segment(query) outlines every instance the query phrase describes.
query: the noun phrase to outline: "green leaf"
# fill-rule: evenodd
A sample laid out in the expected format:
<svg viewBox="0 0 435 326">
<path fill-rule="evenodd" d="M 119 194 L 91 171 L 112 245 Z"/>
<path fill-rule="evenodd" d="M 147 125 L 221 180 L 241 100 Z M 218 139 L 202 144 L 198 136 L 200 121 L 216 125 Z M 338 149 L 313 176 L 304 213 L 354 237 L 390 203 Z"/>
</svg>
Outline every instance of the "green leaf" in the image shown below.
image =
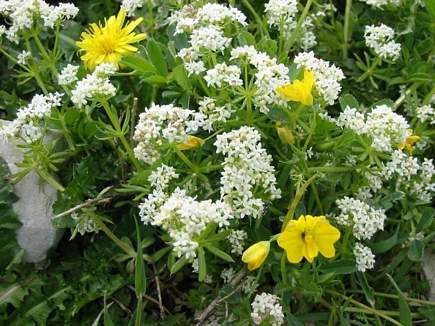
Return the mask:
<svg viewBox="0 0 435 326">
<path fill-rule="evenodd" d="M 434 19 L 435 17 L 435 1 L 431 0 L 424 0 L 425 6 L 432 16 Z"/>
<path fill-rule="evenodd" d="M 212 245 L 208 244 L 204 246 L 206 247 L 205 248 L 216 256 L 228 262 L 234 262 L 234 261 L 231 256 L 220 249 Z"/>
<path fill-rule="evenodd" d="M 138 297 L 142 297 L 145 292 L 146 288 L 146 277 L 145 273 L 143 256 L 142 249 L 142 245 L 140 233 L 140 229 L 137 222 L 136 217 L 135 219 L 136 230 L 137 236 L 137 249 L 135 263 L 135 288 L 136 296 Z"/>
<path fill-rule="evenodd" d="M 435 209 L 431 207 L 426 207 L 422 210 L 421 214 L 422 213 L 421 217 L 416 228 L 417 231 L 423 231 L 427 229 L 433 223 L 433 219 L 435 215 Z"/>
<path fill-rule="evenodd" d="M 173 78 L 182 89 L 186 91 L 190 91 L 192 87 L 192 86 L 189 79 L 187 75 L 183 64 L 182 64 L 175 67 L 172 72 L 172 76 Z"/>
<path fill-rule="evenodd" d="M 418 240 L 414 240 L 411 244 L 408 250 L 408 258 L 412 261 L 418 262 L 422 261 L 423 256 L 424 252 L 424 244 L 422 241 Z"/>
<path fill-rule="evenodd" d="M 375 297 L 373 291 L 373 290 L 369 285 L 366 276 L 366 274 L 361 272 L 357 272 L 356 274 L 363 291 L 368 303 L 373 307 L 375 307 Z"/>
<path fill-rule="evenodd" d="M 147 46 L 147 50 L 148 56 L 160 75 L 165 76 L 168 74 L 168 70 L 164 56 L 161 50 L 160 46 L 155 40 L 151 39 L 148 42 Z"/>
<path fill-rule="evenodd" d="M 380 254 L 385 252 L 389 250 L 395 246 L 398 242 L 398 237 L 399 227 L 398 227 L 392 236 L 384 240 L 371 244 L 370 247 L 375 254 Z"/>
<path fill-rule="evenodd" d="M 400 320 L 403 326 L 412 326 L 412 314 L 405 297 L 403 293 L 398 286 L 392 277 L 388 274 L 386 274 L 389 279 L 398 292 L 399 298 L 399 312 Z"/>
<path fill-rule="evenodd" d="M 205 280 L 207 272 L 206 262 L 204 249 L 201 247 L 199 247 L 198 250 L 199 269 L 199 281 L 202 282 Z"/>
<path fill-rule="evenodd" d="M 190 262 L 189 261 L 189 260 L 184 257 L 184 256 L 179 259 L 172 265 L 170 269 L 170 273 L 171 275 L 176 273 L 183 267 Z"/>
<path fill-rule="evenodd" d="M 346 109 L 346 107 L 357 108 L 359 107 L 359 103 L 358 102 L 354 96 L 350 94 L 345 94 L 341 96 L 340 95 L 339 102 L 342 110 Z"/>
<path fill-rule="evenodd" d="M 320 270 L 325 273 L 346 274 L 350 274 L 356 272 L 356 268 L 355 263 L 354 261 L 348 261 L 344 260 L 342 261 L 338 261 L 326 264 L 321 267 Z"/>
<path fill-rule="evenodd" d="M 129 57 L 124 57 L 121 62 L 123 64 L 133 69 L 140 74 L 147 75 L 154 74 L 158 74 L 157 70 L 152 63 L 145 59 L 145 58 L 137 56 L 127 56 Z"/>
</svg>

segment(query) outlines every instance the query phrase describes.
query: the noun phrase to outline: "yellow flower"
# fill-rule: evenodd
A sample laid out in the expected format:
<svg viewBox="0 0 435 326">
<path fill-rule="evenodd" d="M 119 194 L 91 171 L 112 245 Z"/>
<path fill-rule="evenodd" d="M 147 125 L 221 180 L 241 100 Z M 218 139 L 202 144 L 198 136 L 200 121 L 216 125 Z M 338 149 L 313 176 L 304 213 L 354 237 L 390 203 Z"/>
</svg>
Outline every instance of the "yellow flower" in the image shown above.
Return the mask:
<svg viewBox="0 0 435 326">
<path fill-rule="evenodd" d="M 270 247 L 270 242 L 268 241 L 261 241 L 252 245 L 247 249 L 244 252 L 242 256 L 242 260 L 243 262 L 248 264 L 248 267 L 249 271 L 255 270 L 261 266 L 267 257 L 269 253 Z"/>
<path fill-rule="evenodd" d="M 408 153 L 412 154 L 413 150 L 413 145 L 420 140 L 420 137 L 416 135 L 410 135 L 412 136 L 408 136 L 404 142 L 397 147 L 402 150 L 405 149 L 409 152 Z"/>
<path fill-rule="evenodd" d="M 304 76 L 303 80 L 296 80 L 293 82 L 280 87 L 277 90 L 278 93 L 282 95 L 285 99 L 290 101 L 299 102 L 305 105 L 313 105 L 313 97 L 311 93 L 313 88 L 314 80 L 313 74 L 310 70 L 304 69 Z"/>
<path fill-rule="evenodd" d="M 315 217 L 308 215 L 304 216 L 300 216 L 298 220 L 290 220 L 284 231 L 277 238 L 278 245 L 286 250 L 288 261 L 292 263 L 299 263 L 304 256 L 311 263 L 316 256 L 317 258 L 319 251 L 325 258 L 331 258 L 335 256 L 335 251 L 334 244 L 340 237 L 340 231 L 336 228 L 332 226 L 324 216 L 319 216 Z"/>
<path fill-rule="evenodd" d="M 92 23 L 86 31 L 81 34 L 81 39 L 75 43 L 80 48 L 80 52 L 84 52 L 81 58 L 89 69 L 92 70 L 99 64 L 104 63 L 112 63 L 118 66 L 119 62 L 123 56 L 136 52 L 137 48 L 131 45 L 146 38 L 146 33 L 141 33 L 137 34 L 132 31 L 142 22 L 143 18 L 139 18 L 124 25 L 125 21 L 126 13 L 125 9 L 121 9 L 117 16 L 111 16 L 107 21 L 105 18 L 104 26 L 100 24 Z"/>
<path fill-rule="evenodd" d="M 201 146 L 204 142 L 205 141 L 200 138 L 195 136 L 189 135 L 187 138 L 186 142 L 179 144 L 176 145 L 177 149 L 182 151 L 185 150 L 189 150 L 197 148 Z"/>
</svg>

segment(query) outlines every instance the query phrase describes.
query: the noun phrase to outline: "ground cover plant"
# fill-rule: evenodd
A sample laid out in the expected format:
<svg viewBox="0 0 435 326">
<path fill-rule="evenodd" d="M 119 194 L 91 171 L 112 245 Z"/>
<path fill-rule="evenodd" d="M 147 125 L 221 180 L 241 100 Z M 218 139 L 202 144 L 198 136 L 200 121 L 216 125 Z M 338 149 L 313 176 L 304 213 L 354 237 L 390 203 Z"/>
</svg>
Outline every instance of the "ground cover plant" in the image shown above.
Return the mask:
<svg viewBox="0 0 435 326">
<path fill-rule="evenodd" d="M 435 121 L 434 52 L 435 6 L 432 0 L 353 0 L 339 1 L 310 0 L 230 1 L 226 2 L 167 0 L 82 1 L 50 4 L 41 0 L 0 0 L 0 117 L 11 122 L 0 127 L 1 140 L 15 143 L 24 154 L 20 172 L 12 174 L 1 164 L 0 214 L 0 316 L 2 324 L 23 325 L 406 325 L 435 323 L 435 302 L 429 298 L 430 288 L 421 267 L 434 248 L 434 129 Z M 13 210 L 15 184 L 32 171 L 58 191 L 53 223 L 65 233 L 43 263 L 27 264 L 14 236 L 21 223 Z"/>
</svg>

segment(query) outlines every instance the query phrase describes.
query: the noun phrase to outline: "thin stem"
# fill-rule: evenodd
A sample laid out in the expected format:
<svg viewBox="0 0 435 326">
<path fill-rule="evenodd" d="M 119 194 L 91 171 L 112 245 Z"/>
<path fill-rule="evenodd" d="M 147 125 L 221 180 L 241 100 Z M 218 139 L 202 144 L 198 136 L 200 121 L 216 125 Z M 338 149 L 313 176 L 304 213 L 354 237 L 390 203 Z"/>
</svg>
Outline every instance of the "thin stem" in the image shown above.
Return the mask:
<svg viewBox="0 0 435 326">
<path fill-rule="evenodd" d="M 174 147 L 175 151 L 178 156 L 193 172 L 198 173 L 198 169 L 197 168 L 189 159 L 186 155 L 175 146 Z"/>
<path fill-rule="evenodd" d="M 89 214 L 92 219 L 102 231 L 130 257 L 135 257 L 136 255 L 135 251 L 126 243 L 124 242 L 115 235 L 105 224 L 96 214 L 90 213 L 92 214 Z"/>
<path fill-rule="evenodd" d="M 121 126 L 116 114 L 112 109 L 107 100 L 102 99 L 100 101 L 115 130 L 116 131 L 116 135 L 120 140 L 123 145 L 132 164 L 135 166 L 136 170 L 140 170 L 142 169 L 139 163 L 134 155 L 134 153 L 129 143 L 126 139 L 123 131 L 122 130 Z"/>
<path fill-rule="evenodd" d="M 300 17 L 295 28 L 292 33 L 292 36 L 290 40 L 286 46 L 288 52 L 290 50 L 296 41 L 298 36 L 299 31 L 305 19 L 308 14 L 310 8 L 313 2 L 313 0 L 308 0 Z"/>
<path fill-rule="evenodd" d="M 373 61 L 371 66 L 357 79 L 357 82 L 362 82 L 364 80 L 373 73 L 373 71 L 376 67 L 377 65 L 381 63 L 381 59 L 378 57 L 376 57 L 374 61 Z"/>
<path fill-rule="evenodd" d="M 264 35 L 269 36 L 267 29 L 268 28 L 264 28 L 264 25 L 262 20 L 256 11 L 248 0 L 242 0 L 242 2 L 244 5 L 249 11 L 253 16 L 259 28 L 261 34 L 262 34 L 263 37 Z"/>
<path fill-rule="evenodd" d="M 365 305 L 359 302 L 340 293 L 333 291 L 330 290 L 326 290 L 328 293 L 339 296 L 355 305 L 365 309 L 366 312 L 369 313 L 377 315 L 389 321 L 393 324 L 398 326 L 402 326 L 402 324 L 385 314 L 383 312 Z"/>
<path fill-rule="evenodd" d="M 352 0 L 346 0 L 345 14 L 344 27 L 344 32 L 343 39 L 344 37 L 343 48 L 343 59 L 347 59 L 348 55 L 348 44 L 350 37 L 350 18 L 351 14 Z"/>
<path fill-rule="evenodd" d="M 311 177 L 300 187 L 296 193 L 294 198 L 289 207 L 288 213 L 286 215 L 282 226 L 282 230 L 284 230 L 288 222 L 292 219 L 297 206 L 300 201 L 305 193 L 308 187 L 314 180 L 317 176 L 316 174 Z"/>
<path fill-rule="evenodd" d="M 58 191 L 63 192 L 65 189 L 62 185 L 53 178 L 50 174 L 43 170 L 37 170 L 38 175 Z"/>
<path fill-rule="evenodd" d="M 58 73 L 56 68 L 51 57 L 45 49 L 44 46 L 40 40 L 38 35 L 36 32 L 33 36 L 34 39 L 37 46 L 39 50 L 46 59 L 48 61 L 50 69 L 54 79 L 57 79 Z"/>
</svg>

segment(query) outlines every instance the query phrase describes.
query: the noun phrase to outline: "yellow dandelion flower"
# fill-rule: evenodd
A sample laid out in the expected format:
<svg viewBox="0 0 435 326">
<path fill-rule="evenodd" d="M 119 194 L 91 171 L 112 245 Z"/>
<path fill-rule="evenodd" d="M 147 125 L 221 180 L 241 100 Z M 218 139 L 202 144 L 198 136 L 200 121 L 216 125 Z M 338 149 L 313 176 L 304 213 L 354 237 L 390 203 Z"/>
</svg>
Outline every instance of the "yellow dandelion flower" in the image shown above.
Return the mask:
<svg viewBox="0 0 435 326">
<path fill-rule="evenodd" d="M 299 263 L 304 257 L 311 263 L 316 256 L 317 258 L 319 251 L 325 258 L 331 258 L 335 256 L 335 251 L 334 244 L 340 237 L 340 231 L 336 228 L 332 226 L 324 216 L 319 216 L 315 217 L 308 215 L 304 216 L 300 216 L 298 220 L 290 220 L 284 231 L 277 238 L 278 245 L 286 251 L 287 255 L 288 261 L 292 263 Z"/>
<path fill-rule="evenodd" d="M 304 71 L 304 76 L 303 80 L 296 80 L 293 82 L 280 87 L 277 90 L 278 93 L 282 95 L 285 99 L 290 101 L 299 102 L 305 105 L 312 105 L 313 103 L 312 89 L 314 84 L 314 78 L 313 74 L 310 70 L 306 69 Z"/>
<path fill-rule="evenodd" d="M 138 42 L 146 38 L 146 33 L 141 33 L 137 34 L 133 31 L 144 19 L 140 18 L 125 24 L 126 13 L 125 9 L 121 9 L 117 16 L 111 16 L 108 20 L 105 19 L 104 25 L 100 24 L 92 23 L 86 31 L 82 32 L 80 41 L 77 41 L 76 44 L 82 53 L 81 58 L 89 69 L 92 70 L 99 64 L 104 63 L 112 63 L 118 66 L 122 56 L 135 53 L 138 49 L 130 44 Z"/>
<path fill-rule="evenodd" d="M 261 266 L 267 257 L 269 253 L 270 247 L 270 242 L 268 241 L 261 241 L 252 245 L 247 249 L 244 252 L 242 256 L 242 261 L 247 264 L 248 264 L 248 267 L 249 271 L 255 270 Z"/>
<path fill-rule="evenodd" d="M 416 135 L 410 135 L 412 136 L 408 136 L 403 143 L 398 146 L 399 149 L 401 150 L 405 149 L 409 154 L 412 154 L 413 150 L 413 145 L 420 140 L 420 137 Z"/>
</svg>

